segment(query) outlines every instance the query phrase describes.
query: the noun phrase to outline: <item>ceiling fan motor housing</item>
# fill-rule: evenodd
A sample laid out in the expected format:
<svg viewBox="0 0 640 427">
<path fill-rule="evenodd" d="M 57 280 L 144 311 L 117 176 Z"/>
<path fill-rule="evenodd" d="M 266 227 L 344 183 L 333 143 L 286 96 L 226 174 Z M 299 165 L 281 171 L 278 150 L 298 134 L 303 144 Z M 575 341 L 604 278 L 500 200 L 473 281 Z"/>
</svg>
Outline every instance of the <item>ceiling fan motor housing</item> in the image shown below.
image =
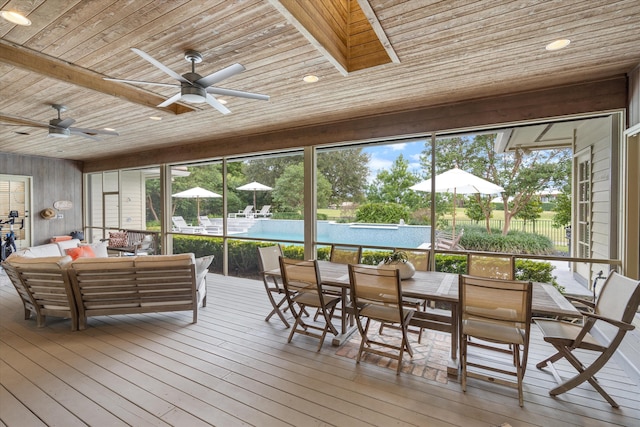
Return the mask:
<svg viewBox="0 0 640 427">
<path fill-rule="evenodd" d="M 188 82 L 181 82 L 181 96 L 183 101 L 194 103 L 202 103 L 206 101 L 206 96 L 207 94 L 206 89 L 198 85 L 194 85 L 189 82 L 193 82 L 201 78 L 200 74 L 194 73 L 185 73 L 183 76 Z"/>
</svg>

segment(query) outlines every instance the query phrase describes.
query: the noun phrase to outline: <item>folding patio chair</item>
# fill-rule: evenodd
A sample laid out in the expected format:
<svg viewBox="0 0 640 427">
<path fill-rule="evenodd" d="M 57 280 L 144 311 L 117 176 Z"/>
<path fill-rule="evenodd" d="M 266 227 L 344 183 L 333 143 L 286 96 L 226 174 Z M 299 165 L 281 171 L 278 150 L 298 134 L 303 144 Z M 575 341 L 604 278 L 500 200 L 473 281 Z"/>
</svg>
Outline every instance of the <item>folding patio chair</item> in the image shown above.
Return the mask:
<svg viewBox="0 0 640 427">
<path fill-rule="evenodd" d="M 477 254 L 469 253 L 467 256 L 467 274 L 473 276 L 499 279 L 510 280 L 514 280 L 515 276 L 515 259 L 513 256 L 496 254 Z"/>
<path fill-rule="evenodd" d="M 285 288 L 279 281 L 280 274 L 270 274 L 269 271 L 276 270 L 280 272 L 279 258 L 283 255 L 280 245 L 265 247 L 257 247 L 260 272 L 270 302 L 273 308 L 264 321 L 269 321 L 271 317 L 276 313 L 288 329 L 290 326 L 284 315 L 283 310 L 280 308 L 287 303 L 287 299 L 285 295 Z M 277 302 L 274 296 L 282 296 Z"/>
<path fill-rule="evenodd" d="M 403 356 L 405 351 L 413 356 L 412 350 L 408 340 L 408 325 L 415 310 L 406 307 L 402 304 L 400 272 L 396 269 L 381 269 L 371 266 L 358 266 L 350 264 L 349 269 L 351 297 L 358 329 L 361 335 L 361 342 L 358 352 L 356 363 L 360 362 L 363 353 L 370 353 L 398 360 L 397 375 L 401 372 Z M 401 343 L 397 345 L 387 341 L 383 341 L 369 335 L 369 329 L 372 320 L 398 325 L 402 333 Z M 366 324 L 362 326 L 362 318 L 366 318 Z"/>
<path fill-rule="evenodd" d="M 294 334 L 297 333 L 321 339 L 317 351 L 321 350 L 327 331 L 337 336 L 338 332 L 331 321 L 336 306 L 340 300 L 340 297 L 325 294 L 322 290 L 322 286 L 317 261 L 303 261 L 279 257 L 280 265 L 285 293 L 291 312 L 296 320 L 288 338 L 290 343 Z M 306 307 L 313 307 L 319 309 L 325 324 L 321 327 L 315 324 L 305 322 L 302 318 Z"/>
<path fill-rule="evenodd" d="M 523 394 L 522 385 L 527 363 L 530 335 L 532 296 L 532 282 L 503 280 L 464 275 L 459 275 L 459 309 L 461 380 L 462 389 L 466 392 L 467 376 L 494 383 L 518 388 L 519 405 L 523 407 Z M 489 352 L 511 354 L 509 363 L 514 365 L 516 369 L 503 367 L 505 360 L 493 360 L 483 354 L 469 357 L 468 347 L 477 347 Z M 515 382 L 507 380 L 509 376 L 516 377 Z"/>
<path fill-rule="evenodd" d="M 535 323 L 540 327 L 545 341 L 553 345 L 558 352 L 535 365 L 539 369 L 548 365 L 559 385 L 551 390 L 548 394 L 555 396 L 570 390 L 587 381 L 603 396 L 612 407 L 618 408 L 618 404 L 600 385 L 595 375 L 608 361 L 615 352 L 627 332 L 634 329 L 632 322 L 640 304 L 640 281 L 630 279 L 611 270 L 593 307 L 593 312 L 583 312 L 585 320 L 583 325 L 557 320 L 536 318 Z M 578 371 L 578 374 L 569 379 L 563 381 L 552 364 L 564 358 Z M 575 350 L 587 351 L 595 355 L 595 359 L 591 358 L 592 362 L 583 362 L 577 358 L 582 355 Z M 591 334 L 596 329 L 598 334 Z"/>
</svg>

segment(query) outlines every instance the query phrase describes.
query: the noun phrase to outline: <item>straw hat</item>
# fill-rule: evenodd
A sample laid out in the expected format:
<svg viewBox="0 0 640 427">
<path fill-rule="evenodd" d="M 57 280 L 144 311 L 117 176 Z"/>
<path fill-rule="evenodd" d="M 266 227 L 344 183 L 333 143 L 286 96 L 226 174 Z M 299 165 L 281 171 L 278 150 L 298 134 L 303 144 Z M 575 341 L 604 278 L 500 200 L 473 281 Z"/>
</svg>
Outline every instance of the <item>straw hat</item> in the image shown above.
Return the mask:
<svg viewBox="0 0 640 427">
<path fill-rule="evenodd" d="M 54 209 L 50 208 L 46 208 L 40 212 L 41 217 L 48 220 L 56 217 L 56 213 Z"/>
</svg>

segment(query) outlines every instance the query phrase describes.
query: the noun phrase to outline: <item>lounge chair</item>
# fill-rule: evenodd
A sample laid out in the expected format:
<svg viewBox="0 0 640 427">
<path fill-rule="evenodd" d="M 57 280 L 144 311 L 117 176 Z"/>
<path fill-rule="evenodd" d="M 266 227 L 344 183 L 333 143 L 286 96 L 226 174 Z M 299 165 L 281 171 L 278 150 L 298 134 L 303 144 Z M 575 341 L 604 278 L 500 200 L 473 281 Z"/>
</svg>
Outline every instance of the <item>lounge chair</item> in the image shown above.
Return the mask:
<svg viewBox="0 0 640 427">
<path fill-rule="evenodd" d="M 182 216 L 172 216 L 172 221 L 174 226 L 173 230 L 181 233 L 200 234 L 205 232 L 204 228 L 199 226 L 194 226 L 187 224 Z"/>
<path fill-rule="evenodd" d="M 248 205 L 243 209 L 245 210 L 241 210 L 236 213 L 231 213 L 229 214 L 229 218 L 235 218 L 242 217 L 249 218 L 253 217 L 253 210 L 254 206 L 252 205 Z"/>
<path fill-rule="evenodd" d="M 208 216 L 199 216 L 198 218 L 200 226 L 204 227 L 207 233 L 216 234 L 221 234 L 221 227 L 218 225 L 213 224 Z"/>
<path fill-rule="evenodd" d="M 257 218 L 261 217 L 263 218 L 267 218 L 273 215 L 270 212 L 271 205 L 264 205 L 260 211 L 256 212 L 254 216 Z"/>
</svg>

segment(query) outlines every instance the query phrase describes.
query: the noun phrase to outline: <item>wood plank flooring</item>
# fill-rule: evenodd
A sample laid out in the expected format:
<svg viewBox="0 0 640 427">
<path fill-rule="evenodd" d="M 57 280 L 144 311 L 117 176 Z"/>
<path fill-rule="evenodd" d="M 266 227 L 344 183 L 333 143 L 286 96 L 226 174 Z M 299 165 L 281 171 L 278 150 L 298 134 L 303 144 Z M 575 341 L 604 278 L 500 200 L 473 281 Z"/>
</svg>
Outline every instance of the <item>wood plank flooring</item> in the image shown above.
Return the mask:
<svg viewBox="0 0 640 427">
<path fill-rule="evenodd" d="M 446 384 L 404 372 L 396 377 L 395 370 L 362 361 L 358 366 L 353 359 L 343 356 L 327 341 L 319 353 L 316 339 L 297 335 L 287 344 L 288 331 L 275 316 L 270 322 L 263 321 L 270 308 L 261 281 L 208 274 L 208 306 L 200 310 L 197 324 L 192 324 L 190 312 L 91 317 L 87 330 L 71 333 L 69 320 L 49 318 L 44 328 L 37 328 L 34 320 L 24 320 L 21 302 L 4 273 L 0 271 L 0 425 L 7 426 L 219 426 L 464 426 L 640 426 L 640 386 L 633 384 L 615 363 L 610 363 L 599 375 L 600 382 L 622 406 L 614 410 L 587 384 L 553 399 L 547 392 L 555 383 L 550 372 L 537 370 L 534 364 L 552 351 L 535 327 L 524 388 L 525 408 L 519 408 L 516 390 L 470 379 L 466 393 L 462 393 L 458 379 L 449 378 Z M 571 375 L 568 364 L 559 374 Z M 405 365 L 411 365 L 411 360 L 405 357 Z"/>
</svg>

